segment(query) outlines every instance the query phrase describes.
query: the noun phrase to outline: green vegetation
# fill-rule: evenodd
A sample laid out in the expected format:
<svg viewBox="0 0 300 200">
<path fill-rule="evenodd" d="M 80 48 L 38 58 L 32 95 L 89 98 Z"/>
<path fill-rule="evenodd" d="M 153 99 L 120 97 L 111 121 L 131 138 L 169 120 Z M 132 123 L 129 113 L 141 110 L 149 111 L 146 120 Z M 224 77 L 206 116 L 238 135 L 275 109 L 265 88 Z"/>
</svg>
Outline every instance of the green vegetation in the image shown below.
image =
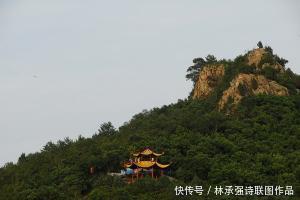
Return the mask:
<svg viewBox="0 0 300 200">
<path fill-rule="evenodd" d="M 289 61 L 283 58 L 281 58 L 277 55 L 273 53 L 273 49 L 269 46 L 267 46 L 265 47 L 266 53 L 263 57 L 260 63 L 259 62 L 259 66 L 261 66 L 266 63 L 273 65 L 277 63 L 284 67 L 285 67 L 285 66 L 288 62 Z"/>
<path fill-rule="evenodd" d="M 93 199 L 119 199 L 120 195 L 127 199 L 141 198 L 148 199 L 156 198 L 167 199 L 172 199 L 175 185 L 191 184 L 194 179 L 198 179 L 198 184 L 205 185 L 209 184 L 222 185 L 228 184 L 237 185 L 288 185 L 299 186 L 300 162 L 300 95 L 287 97 L 259 96 L 246 98 L 239 107 L 235 115 L 228 116 L 214 110 L 204 101 L 181 100 L 173 104 L 135 115 L 130 121 L 113 134 L 97 134 L 90 138 L 79 137 L 76 141 L 66 139 L 55 144 L 47 143 L 41 152 L 20 157 L 18 163 L 14 165 L 9 163 L 0 170 L 0 199 L 79 199 L 87 195 Z M 106 172 L 116 172 L 120 170 L 120 163 L 128 158 L 130 151 L 146 146 L 150 146 L 160 151 L 165 151 L 164 161 L 173 161 L 172 167 L 169 175 L 179 180 L 171 183 L 168 179 L 163 179 L 156 182 L 147 179 L 132 185 L 125 185 L 120 179 L 107 176 Z M 90 175 L 87 168 L 92 165 L 96 165 L 96 174 Z"/>
<path fill-rule="evenodd" d="M 258 87 L 258 84 L 256 80 L 256 79 L 253 78 L 251 81 L 251 86 L 255 91 Z"/>
<path fill-rule="evenodd" d="M 300 191 L 300 95 L 295 93 L 290 96 L 284 97 L 261 95 L 244 98 L 234 113 L 230 115 L 216 111 L 215 103 L 221 92 L 228 87 L 229 82 L 237 73 L 246 72 L 254 69 L 245 64 L 245 56 L 239 56 L 233 61 L 221 61 L 226 63 L 225 76 L 212 96 L 205 100 L 180 100 L 176 103 L 139 113 L 118 129 L 114 128 L 110 122 L 102 124 L 97 133 L 90 138 L 79 137 L 75 140 L 65 139 L 56 143 L 49 142 L 43 148 L 41 152 L 26 155 L 22 154 L 16 164 L 8 163 L 0 169 L 0 199 L 32 200 L 49 199 L 112 199 L 175 199 L 174 189 L 176 185 L 200 185 L 204 186 L 213 185 L 284 185 L 292 185 L 298 195 Z M 107 176 L 107 172 L 119 172 L 122 161 L 128 159 L 130 152 L 148 146 L 156 150 L 165 152 L 162 163 L 171 161 L 172 165 L 168 175 L 176 179 L 171 182 L 167 177 L 163 177 L 156 181 L 146 178 L 128 186 L 118 177 Z M 296 80 L 299 81 L 299 77 L 290 71 L 286 71 L 283 75 L 275 75 L 282 80 L 288 79 L 287 83 L 297 89 Z M 89 166 L 96 166 L 95 174 L 89 174 Z M 270 199 L 285 199 L 282 195 L 278 198 L 274 196 Z M 203 59 L 199 59 L 196 63 L 208 62 Z M 215 196 L 211 195 L 208 199 L 219 199 Z M 222 199 L 229 199 L 226 195 Z M 239 199 L 247 199 L 245 196 Z M 258 84 L 253 81 L 253 85 Z"/>
<path fill-rule="evenodd" d="M 260 40 L 257 44 L 258 48 L 263 48 L 263 45 L 261 41 Z"/>
<path fill-rule="evenodd" d="M 300 76 L 292 72 L 289 68 L 283 72 L 281 73 L 280 73 L 275 69 L 271 67 L 267 66 L 269 67 L 265 67 L 261 72 L 258 72 L 263 75 L 269 79 L 275 81 L 281 85 L 286 86 L 289 91 L 290 94 L 295 94 L 297 93 L 297 89 L 300 89 Z"/>
<path fill-rule="evenodd" d="M 242 96 L 247 96 L 249 92 L 247 87 L 243 84 L 239 84 L 238 88 L 239 92 Z"/>
<path fill-rule="evenodd" d="M 187 72 L 186 79 L 189 80 L 193 81 L 194 85 L 198 79 L 199 73 L 203 67 L 203 66 L 211 64 L 217 63 L 217 61 L 216 57 L 212 55 L 208 55 L 205 59 L 201 58 L 197 58 L 193 59 L 193 65 L 189 67 L 188 66 Z"/>
</svg>

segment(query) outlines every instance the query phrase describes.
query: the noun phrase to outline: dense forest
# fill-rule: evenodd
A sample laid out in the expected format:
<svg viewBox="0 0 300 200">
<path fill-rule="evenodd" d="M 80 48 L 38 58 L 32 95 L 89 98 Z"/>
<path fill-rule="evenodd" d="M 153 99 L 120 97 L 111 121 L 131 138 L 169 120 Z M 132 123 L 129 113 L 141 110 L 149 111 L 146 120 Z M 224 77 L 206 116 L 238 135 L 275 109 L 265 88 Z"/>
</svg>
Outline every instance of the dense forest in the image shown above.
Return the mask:
<svg viewBox="0 0 300 200">
<path fill-rule="evenodd" d="M 99 130 L 90 138 L 78 137 L 75 141 L 67 138 L 56 143 L 48 142 L 40 152 L 26 155 L 22 154 L 16 163 L 8 163 L 0 169 L 0 199 L 6 200 L 83 199 L 176 199 L 174 188 L 180 185 L 200 185 L 205 188 L 209 186 L 242 185 L 242 186 L 271 185 L 293 186 L 295 196 L 236 197 L 223 195 L 219 197 L 214 195 L 204 196 L 187 196 L 188 199 L 299 199 L 300 187 L 300 98 L 299 91 L 300 85 L 299 76 L 287 68 L 282 74 L 271 68 L 267 68 L 258 72 L 254 72 L 252 66 L 247 65 L 245 55 L 239 56 L 233 60 L 217 60 L 214 56 L 194 59 L 194 65 L 188 68 L 187 78 L 195 82 L 198 74 L 203 66 L 213 63 L 224 63 L 226 67 L 226 73 L 219 86 L 209 98 L 203 99 L 193 99 L 189 97 L 172 104 L 143 111 L 117 129 L 109 122 L 101 124 Z M 229 86 L 230 82 L 240 72 L 246 73 L 259 73 L 287 87 L 289 91 L 290 96 L 279 96 L 263 94 L 259 95 L 250 95 L 242 100 L 233 112 L 219 111 L 216 107 L 216 103 L 223 91 Z M 173 162 L 167 176 L 175 178 L 171 180 L 165 176 L 157 180 L 145 178 L 132 184 L 125 184 L 120 177 L 108 176 L 107 172 L 118 172 L 122 169 L 121 162 L 129 158 L 130 153 L 144 147 L 150 147 L 159 152 L 165 151 L 162 162 Z M 284 66 L 287 61 L 273 54 L 272 48 L 267 47 L 269 54 L 260 62 L 279 62 Z M 91 175 L 89 171 L 89 166 L 95 166 L 95 173 Z"/>
</svg>

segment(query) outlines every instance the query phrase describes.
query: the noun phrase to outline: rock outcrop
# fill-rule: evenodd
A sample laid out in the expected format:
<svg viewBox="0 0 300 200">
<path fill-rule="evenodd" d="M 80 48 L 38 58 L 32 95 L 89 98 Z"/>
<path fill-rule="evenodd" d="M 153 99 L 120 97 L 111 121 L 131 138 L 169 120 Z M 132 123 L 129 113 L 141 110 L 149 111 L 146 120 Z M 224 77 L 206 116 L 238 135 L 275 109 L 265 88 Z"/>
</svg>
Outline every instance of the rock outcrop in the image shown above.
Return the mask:
<svg viewBox="0 0 300 200">
<path fill-rule="evenodd" d="M 245 55 L 247 59 L 244 64 L 256 68 L 250 73 L 237 73 L 233 78 L 230 82 L 225 82 L 230 86 L 221 93 L 217 95 L 221 97 L 218 100 L 217 106 L 219 110 L 223 110 L 225 108 L 230 110 L 236 108 L 237 105 L 244 97 L 249 96 L 263 94 L 281 96 L 285 96 L 289 95 L 289 90 L 285 87 L 273 80 L 270 80 L 263 75 L 265 73 L 263 70 L 264 68 L 269 67 L 276 69 L 274 73 L 284 73 L 285 71 L 284 67 L 278 63 L 276 55 L 273 55 L 272 50 L 264 48 L 258 48 L 250 51 Z M 193 99 L 200 99 L 204 98 L 209 97 L 216 88 L 220 86 L 221 82 L 225 85 L 223 78 L 225 74 L 225 64 L 215 64 L 213 65 L 205 65 L 199 73 L 198 81 L 195 84 L 192 95 Z M 236 73 L 234 67 L 240 67 L 238 66 L 230 66 L 230 61 L 228 66 L 227 64 L 226 67 L 232 68 L 226 73 Z M 230 107 L 226 106 L 230 105 Z"/>
<path fill-rule="evenodd" d="M 275 69 L 279 71 L 280 72 L 284 72 L 284 67 L 277 62 L 273 63 L 275 64 L 266 63 L 262 64 L 262 66 L 259 65 L 264 56 L 268 53 L 265 48 L 256 48 L 258 49 L 254 49 L 248 53 L 247 57 L 248 61 L 247 65 L 253 65 L 259 70 L 264 69 L 266 67 L 270 67 Z"/>
<path fill-rule="evenodd" d="M 247 57 L 248 59 L 248 65 L 255 65 L 257 67 L 261 60 L 263 56 L 266 52 L 267 51 L 263 48 L 258 48 L 256 49 L 255 49 L 249 52 Z"/>
<path fill-rule="evenodd" d="M 218 106 L 221 111 L 223 109 L 230 100 L 233 105 L 237 105 L 240 102 L 243 97 L 251 95 L 266 94 L 270 95 L 285 96 L 289 95 L 288 89 L 274 81 L 270 80 L 268 80 L 265 76 L 261 75 L 251 74 L 239 74 L 235 79 L 231 81 L 230 86 L 228 89 L 224 91 L 222 96 L 218 104 Z"/>
<path fill-rule="evenodd" d="M 193 99 L 205 98 L 205 97 L 209 96 L 214 89 L 217 85 L 222 77 L 224 76 L 225 70 L 225 69 L 223 65 L 210 65 L 203 67 L 203 68 L 199 74 L 199 77 L 197 82 L 196 82 L 193 94 Z"/>
</svg>

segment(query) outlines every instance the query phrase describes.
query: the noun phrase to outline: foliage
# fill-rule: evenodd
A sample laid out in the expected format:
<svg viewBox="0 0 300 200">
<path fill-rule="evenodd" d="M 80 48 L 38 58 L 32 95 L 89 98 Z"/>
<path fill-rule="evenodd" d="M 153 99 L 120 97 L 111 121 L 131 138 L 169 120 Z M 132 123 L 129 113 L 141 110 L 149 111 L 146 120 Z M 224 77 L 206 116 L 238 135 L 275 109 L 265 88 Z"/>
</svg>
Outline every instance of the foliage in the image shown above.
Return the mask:
<svg viewBox="0 0 300 200">
<path fill-rule="evenodd" d="M 118 134 L 101 134 L 93 139 L 83 138 L 73 141 L 61 141 L 55 144 L 48 143 L 40 153 L 21 155 L 18 164 L 9 163 L 0 170 L 0 199 L 68 199 L 80 199 L 87 196 L 91 199 L 132 199 L 139 198 L 150 199 L 154 198 L 167 199 L 173 199 L 175 184 L 181 184 L 198 183 L 202 185 L 213 184 L 226 184 L 257 185 L 266 184 L 299 185 L 300 143 L 300 96 L 281 97 L 263 96 L 249 97 L 244 99 L 233 116 L 229 116 L 213 110 L 204 100 L 200 101 L 182 100 L 177 103 L 141 113 L 133 117 L 130 122 L 119 128 Z M 129 151 L 141 148 L 148 145 L 158 151 L 165 151 L 165 158 L 162 162 L 172 162 L 170 174 L 180 182 L 164 180 L 155 181 L 146 179 L 131 185 L 126 185 L 119 179 L 106 175 L 107 172 L 118 172 L 122 161 L 128 159 Z M 98 166 L 96 172 L 93 176 L 87 172 L 90 165 Z M 131 142 L 133 133 L 140 138 Z"/>
<path fill-rule="evenodd" d="M 251 86 L 255 91 L 258 87 L 258 83 L 256 79 L 254 78 L 252 79 L 251 80 Z"/>
<path fill-rule="evenodd" d="M 291 96 L 284 97 L 263 95 L 246 97 L 241 102 L 234 113 L 230 115 L 216 111 L 216 103 L 221 94 L 229 85 L 231 80 L 239 73 L 257 73 L 252 66 L 248 66 L 246 56 L 242 54 L 232 61 L 228 60 L 217 61 L 214 57 L 194 60 L 196 66 L 187 72 L 194 73 L 208 62 L 221 63 L 225 64 L 225 75 L 211 97 L 207 99 L 197 100 L 186 99 L 180 100 L 176 103 L 144 111 L 132 117 L 130 121 L 117 129 L 109 122 L 101 125 L 97 133 L 91 138 L 85 138 L 81 136 L 74 140 L 67 138 L 56 143 L 48 142 L 40 152 L 20 156 L 17 163 L 8 163 L 0 169 L 0 199 L 12 200 L 47 199 L 176 199 L 174 189 L 176 185 L 200 185 L 204 186 L 213 185 L 291 185 L 295 187 L 300 185 L 300 95 L 296 92 L 299 76 L 288 70 L 281 74 L 275 74 L 275 78 L 279 83 L 287 85 L 295 91 Z M 174 179 L 165 177 L 155 180 L 145 178 L 133 184 L 125 184 L 121 178 L 107 175 L 108 172 L 119 172 L 121 168 L 121 163 L 129 158 L 130 153 L 146 146 L 150 147 L 159 152 L 166 152 L 160 161 L 163 163 L 172 162 L 171 168 L 166 174 Z M 96 167 L 93 175 L 89 174 L 89 169 L 92 165 Z M 256 84 L 252 79 L 252 87 Z"/>
<path fill-rule="evenodd" d="M 116 129 L 114 127 L 111 122 L 106 122 L 108 123 L 103 123 L 101 124 L 99 130 L 98 128 L 98 133 L 96 134 L 102 135 L 100 134 L 105 134 L 109 135 L 114 134 L 116 133 Z"/>
<path fill-rule="evenodd" d="M 263 45 L 261 41 L 260 40 L 257 44 L 258 48 L 263 48 Z"/>
<path fill-rule="evenodd" d="M 249 92 L 248 89 L 245 84 L 239 84 L 238 86 L 239 94 L 240 92 L 241 96 L 245 96 L 248 95 Z"/>
<path fill-rule="evenodd" d="M 206 65 L 212 64 L 217 62 L 217 60 L 215 56 L 211 55 L 207 55 L 205 59 L 201 58 L 202 57 L 193 59 L 193 65 L 188 68 L 187 70 L 186 79 L 189 80 L 190 80 L 195 84 L 198 79 L 200 70 Z"/>
<path fill-rule="evenodd" d="M 266 52 L 263 56 L 261 62 L 260 60 L 259 66 L 261 66 L 266 63 L 271 64 L 269 65 L 274 65 L 278 63 L 279 64 L 284 67 L 285 67 L 285 66 L 288 62 L 289 61 L 283 58 L 281 58 L 277 55 L 273 53 L 273 49 L 269 46 L 266 46 L 265 48 Z"/>
</svg>

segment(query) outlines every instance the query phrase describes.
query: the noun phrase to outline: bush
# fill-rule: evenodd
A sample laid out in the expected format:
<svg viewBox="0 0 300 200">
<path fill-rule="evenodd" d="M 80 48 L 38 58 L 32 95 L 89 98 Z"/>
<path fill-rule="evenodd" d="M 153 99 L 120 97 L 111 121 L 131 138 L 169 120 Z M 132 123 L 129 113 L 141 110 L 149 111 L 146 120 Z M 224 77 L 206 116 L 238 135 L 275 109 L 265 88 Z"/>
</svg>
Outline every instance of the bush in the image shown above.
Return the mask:
<svg viewBox="0 0 300 200">
<path fill-rule="evenodd" d="M 258 83 L 256 79 L 254 78 L 252 78 L 251 82 L 251 86 L 255 91 L 258 87 Z"/>
<path fill-rule="evenodd" d="M 245 96 L 249 95 L 249 93 L 248 89 L 245 85 L 245 84 L 240 83 L 238 86 L 238 89 L 241 96 Z"/>
</svg>

